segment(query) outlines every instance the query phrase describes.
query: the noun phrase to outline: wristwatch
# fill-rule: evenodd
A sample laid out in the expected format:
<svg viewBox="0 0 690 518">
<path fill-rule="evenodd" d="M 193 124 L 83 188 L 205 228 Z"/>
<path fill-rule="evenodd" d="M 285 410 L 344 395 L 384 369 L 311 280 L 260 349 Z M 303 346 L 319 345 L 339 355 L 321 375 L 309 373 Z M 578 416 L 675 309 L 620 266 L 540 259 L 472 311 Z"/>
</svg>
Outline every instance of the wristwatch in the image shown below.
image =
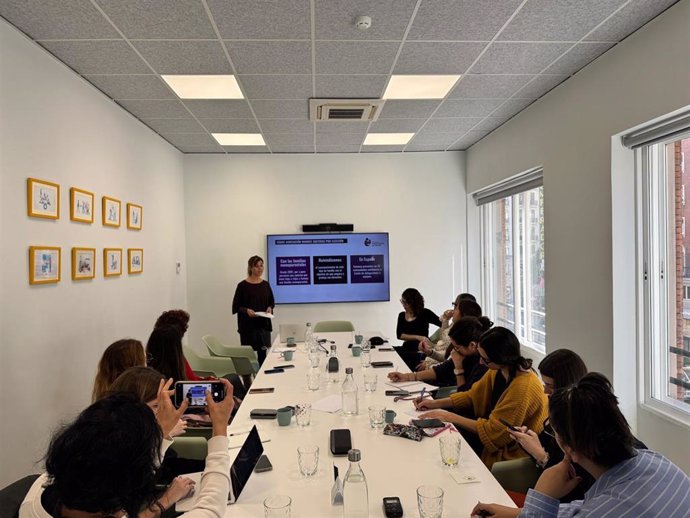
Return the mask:
<svg viewBox="0 0 690 518">
<path fill-rule="evenodd" d="M 464 375 L 464 370 L 456 369 L 454 369 L 454 375 L 457 376 Z"/>
</svg>

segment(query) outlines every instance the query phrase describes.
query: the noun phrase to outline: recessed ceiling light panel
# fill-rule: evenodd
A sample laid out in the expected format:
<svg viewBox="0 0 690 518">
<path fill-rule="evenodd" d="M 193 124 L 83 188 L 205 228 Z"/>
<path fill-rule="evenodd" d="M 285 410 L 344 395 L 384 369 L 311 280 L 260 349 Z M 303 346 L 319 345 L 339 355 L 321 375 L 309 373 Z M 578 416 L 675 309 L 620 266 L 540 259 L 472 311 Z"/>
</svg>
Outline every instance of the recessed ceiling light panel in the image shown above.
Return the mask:
<svg viewBox="0 0 690 518">
<path fill-rule="evenodd" d="M 266 145 L 262 135 L 258 133 L 212 133 L 212 135 L 220 145 L 225 146 L 264 146 Z"/>
<path fill-rule="evenodd" d="M 369 133 L 364 140 L 363 145 L 406 145 L 414 135 L 414 133 Z"/>
<path fill-rule="evenodd" d="M 161 75 L 162 79 L 166 82 L 181 99 L 245 99 L 241 91 L 234 75 Z"/>
<path fill-rule="evenodd" d="M 392 75 L 382 99 L 439 99 L 444 98 L 461 76 L 459 75 Z"/>
</svg>

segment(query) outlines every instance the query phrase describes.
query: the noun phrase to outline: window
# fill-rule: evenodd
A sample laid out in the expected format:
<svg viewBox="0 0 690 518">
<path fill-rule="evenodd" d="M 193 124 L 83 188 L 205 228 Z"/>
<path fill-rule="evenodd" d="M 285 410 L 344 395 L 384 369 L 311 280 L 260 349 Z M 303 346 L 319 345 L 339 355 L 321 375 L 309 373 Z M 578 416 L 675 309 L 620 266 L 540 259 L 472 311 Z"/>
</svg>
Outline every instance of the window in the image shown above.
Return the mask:
<svg viewBox="0 0 690 518">
<path fill-rule="evenodd" d="M 642 203 L 638 215 L 638 240 L 642 244 L 640 252 L 641 306 L 644 352 L 645 389 L 643 396 L 644 402 L 675 414 L 690 413 L 690 269 L 686 265 L 685 252 L 690 244 L 690 239 L 685 230 L 686 217 L 690 216 L 690 206 L 686 206 L 684 192 L 690 181 L 690 172 L 684 168 L 690 158 L 690 136 L 684 135 L 664 141 L 640 146 L 635 150 Z"/>
<path fill-rule="evenodd" d="M 522 343 L 544 353 L 546 340 L 545 317 L 545 299 L 544 222 L 543 187 L 539 186 L 499 198 L 494 192 L 492 201 L 481 203 L 481 193 L 474 195 L 481 207 L 482 264 L 483 272 L 482 286 L 484 311 L 496 324 L 513 330 Z M 541 170 L 538 170 L 538 183 L 541 184 Z"/>
</svg>

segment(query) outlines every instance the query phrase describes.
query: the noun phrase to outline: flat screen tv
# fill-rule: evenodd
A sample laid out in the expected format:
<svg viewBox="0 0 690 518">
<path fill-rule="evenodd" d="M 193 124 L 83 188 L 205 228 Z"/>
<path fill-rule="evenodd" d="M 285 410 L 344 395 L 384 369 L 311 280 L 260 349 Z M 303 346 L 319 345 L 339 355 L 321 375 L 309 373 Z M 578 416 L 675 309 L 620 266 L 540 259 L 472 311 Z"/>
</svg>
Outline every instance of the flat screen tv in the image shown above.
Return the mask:
<svg viewBox="0 0 690 518">
<path fill-rule="evenodd" d="M 277 304 L 390 301 L 389 278 L 389 244 L 388 233 L 327 233 L 318 234 L 267 235 L 267 262 L 268 278 Z"/>
</svg>

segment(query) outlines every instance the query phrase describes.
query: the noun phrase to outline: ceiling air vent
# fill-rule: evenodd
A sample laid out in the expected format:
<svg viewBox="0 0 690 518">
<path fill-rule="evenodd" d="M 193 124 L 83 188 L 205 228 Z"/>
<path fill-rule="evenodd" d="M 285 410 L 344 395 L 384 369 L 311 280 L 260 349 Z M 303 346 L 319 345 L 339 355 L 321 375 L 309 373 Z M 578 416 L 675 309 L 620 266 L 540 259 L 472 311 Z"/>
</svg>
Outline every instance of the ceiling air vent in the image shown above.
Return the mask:
<svg viewBox="0 0 690 518">
<path fill-rule="evenodd" d="M 310 99 L 310 120 L 315 121 L 375 121 L 378 117 L 385 101 L 380 99 Z"/>
</svg>

